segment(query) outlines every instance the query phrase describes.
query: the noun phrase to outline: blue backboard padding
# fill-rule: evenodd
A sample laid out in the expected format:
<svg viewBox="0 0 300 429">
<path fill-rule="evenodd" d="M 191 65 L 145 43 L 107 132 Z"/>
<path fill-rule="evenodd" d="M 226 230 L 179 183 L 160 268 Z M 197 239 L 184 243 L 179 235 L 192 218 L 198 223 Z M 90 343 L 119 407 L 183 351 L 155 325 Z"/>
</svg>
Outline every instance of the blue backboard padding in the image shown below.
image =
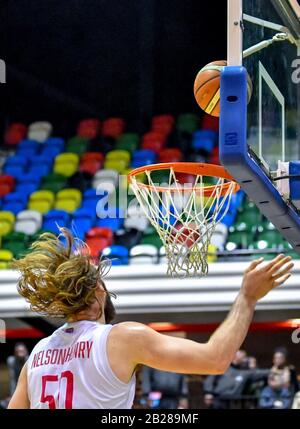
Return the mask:
<svg viewBox="0 0 300 429">
<path fill-rule="evenodd" d="M 297 252 L 300 253 L 300 219 L 296 211 L 284 201 L 271 181 L 265 173 L 248 153 L 247 138 L 247 77 L 246 68 L 239 66 L 226 66 L 221 73 L 220 104 L 220 131 L 219 135 L 220 155 L 221 162 L 229 173 L 232 175 L 241 186 L 249 197 L 257 206 L 263 215 L 265 215 L 275 226 L 278 230 L 290 243 Z"/>
<path fill-rule="evenodd" d="M 300 200 L 300 177 L 292 177 L 294 178 L 290 178 L 289 185 L 290 183 L 290 198 L 293 200 Z M 300 176 L 300 161 L 291 161 L 289 164 L 289 174 L 295 176 Z"/>
</svg>

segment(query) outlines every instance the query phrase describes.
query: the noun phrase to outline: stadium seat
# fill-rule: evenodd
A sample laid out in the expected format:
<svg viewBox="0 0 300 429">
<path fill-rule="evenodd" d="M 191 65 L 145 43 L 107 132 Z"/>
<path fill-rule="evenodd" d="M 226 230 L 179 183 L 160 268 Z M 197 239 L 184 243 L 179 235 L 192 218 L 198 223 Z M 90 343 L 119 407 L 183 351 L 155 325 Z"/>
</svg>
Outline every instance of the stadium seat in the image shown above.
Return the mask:
<svg viewBox="0 0 300 429">
<path fill-rule="evenodd" d="M 124 221 L 124 226 L 126 229 L 130 229 L 134 228 L 140 231 L 145 231 L 149 223 L 149 222 L 144 212 L 140 206 L 132 205 L 133 206 L 129 206 L 127 211 L 127 215 Z"/>
<path fill-rule="evenodd" d="M 73 213 L 72 226 L 75 232 L 77 237 L 78 237 L 82 240 L 84 240 L 86 232 L 91 229 L 95 220 L 96 216 L 96 212 L 92 211 L 87 208 L 82 208 L 78 209 Z"/>
<path fill-rule="evenodd" d="M 94 226 L 102 227 L 106 227 L 110 228 L 114 232 L 122 228 L 124 221 L 124 219 L 120 210 L 116 209 L 116 210 L 112 209 L 107 211 L 105 214 L 108 215 L 104 218 L 98 218 L 96 221 L 96 225 Z"/>
<path fill-rule="evenodd" d="M 68 177 L 72 176 L 77 170 L 79 161 L 79 157 L 78 154 L 74 153 L 63 153 L 55 157 L 54 172 L 55 173 L 60 174 L 65 176 Z"/>
<path fill-rule="evenodd" d="M 49 122 L 45 121 L 38 121 L 30 124 L 28 131 L 27 137 L 40 143 L 44 143 L 49 137 L 52 132 L 53 127 L 52 126 Z"/>
<path fill-rule="evenodd" d="M 9 250 L 4 249 L 0 249 L 0 269 L 8 269 L 10 264 L 13 259 L 13 253 Z"/>
<path fill-rule="evenodd" d="M 46 190 L 39 190 L 30 195 L 30 197 L 28 207 L 29 210 L 34 210 L 39 212 L 43 214 L 47 213 L 53 206 L 55 197 L 53 192 Z"/>
<path fill-rule="evenodd" d="M 117 139 L 116 144 L 115 146 L 117 150 L 124 150 L 129 152 L 132 154 L 134 150 L 136 150 L 139 144 L 139 135 L 134 133 L 124 133 Z"/>
<path fill-rule="evenodd" d="M 128 164 L 129 166 L 130 158 L 130 152 L 129 152 L 125 150 L 114 150 L 109 152 L 108 152 L 105 159 L 106 161 L 111 160 L 124 160 L 127 166 Z"/>
<path fill-rule="evenodd" d="M 25 254 L 28 249 L 28 239 L 26 234 L 22 232 L 17 232 L 15 231 L 10 233 L 3 237 L 2 246 L 3 248 L 12 252 L 15 258 L 21 257 L 21 256 Z"/>
<path fill-rule="evenodd" d="M 117 138 L 123 133 L 125 126 L 125 121 L 121 118 L 109 118 L 103 122 L 101 132 L 103 136 Z"/>
<path fill-rule="evenodd" d="M 15 221 L 15 217 L 13 213 L 8 211 L 0 211 L 0 235 L 1 237 L 6 235 L 12 231 Z"/>
<path fill-rule="evenodd" d="M 143 233 L 140 231 L 136 229 L 124 230 L 126 229 L 118 229 L 114 234 L 114 242 L 115 244 L 124 246 L 128 248 L 129 249 L 135 246 L 140 243 L 141 237 Z"/>
<path fill-rule="evenodd" d="M 81 157 L 80 164 L 80 168 L 79 168 L 81 172 L 86 172 L 92 174 L 90 175 L 94 175 L 97 171 L 101 169 L 103 165 L 103 161 L 104 157 L 102 153 L 96 152 L 87 152 Z"/>
<path fill-rule="evenodd" d="M 199 125 L 199 119 L 197 115 L 190 113 L 185 113 L 187 114 L 182 114 L 178 116 L 176 124 L 176 128 L 180 131 L 186 132 L 191 134 L 196 131 Z"/>
<path fill-rule="evenodd" d="M 25 168 L 27 168 L 26 167 L 28 163 L 26 158 L 16 155 L 13 156 L 9 157 L 6 160 L 6 164 L 5 162 L 4 168 L 7 166 L 19 166 Z"/>
<path fill-rule="evenodd" d="M 182 153 L 179 149 L 175 148 L 169 148 L 161 151 L 160 150 L 158 161 L 162 163 L 173 162 L 178 162 L 182 161 L 183 154 Z"/>
<path fill-rule="evenodd" d="M 136 168 L 140 167 L 144 165 L 148 165 L 152 164 L 156 162 L 156 153 L 152 150 L 144 149 L 142 150 L 137 150 L 133 152 L 132 160 L 131 162 L 131 166 L 132 168 Z"/>
<path fill-rule="evenodd" d="M 13 123 L 9 125 L 9 126 L 6 130 L 4 136 L 4 144 L 9 146 L 11 147 L 15 147 L 24 139 L 26 135 L 27 129 L 26 125 L 21 123 Z"/>
<path fill-rule="evenodd" d="M 97 188 L 101 188 L 106 189 L 108 193 L 110 193 L 116 189 L 118 185 L 118 181 L 119 177 L 118 171 L 110 169 L 105 169 L 98 171 L 95 175 L 93 179 L 92 186 L 95 190 Z"/>
<path fill-rule="evenodd" d="M 66 211 L 62 210 L 58 210 L 54 209 L 45 214 L 43 218 L 42 228 L 44 231 L 48 231 L 53 233 L 58 235 L 59 229 L 57 228 L 62 227 L 68 227 L 69 219 L 69 215 Z"/>
<path fill-rule="evenodd" d="M 198 130 L 193 133 L 192 144 L 193 149 L 197 150 L 197 151 L 201 150 L 209 154 L 211 153 L 217 141 L 218 136 L 216 132 L 211 130 Z"/>
<path fill-rule="evenodd" d="M 76 136 L 68 140 L 66 147 L 66 152 L 74 153 L 80 155 L 81 155 L 87 151 L 88 146 L 89 142 L 87 138 L 78 136 Z"/>
<path fill-rule="evenodd" d="M 251 232 L 245 231 L 233 231 L 235 232 L 230 232 L 227 241 L 226 246 L 226 250 L 231 251 L 232 251 L 238 248 L 247 249 L 249 246 L 253 241 L 253 235 Z"/>
<path fill-rule="evenodd" d="M 93 227 L 89 231 L 88 230 L 86 235 L 87 239 L 96 238 L 103 238 L 107 240 L 107 246 L 109 246 L 113 244 L 113 238 L 114 240 L 113 232 L 110 228 L 106 227 Z"/>
<path fill-rule="evenodd" d="M 6 175 L 10 175 L 15 177 L 16 178 L 21 178 L 25 172 L 25 170 L 23 166 L 17 165 L 11 165 L 7 164 L 9 165 L 4 165 L 3 170 L 3 171 Z"/>
<path fill-rule="evenodd" d="M 77 129 L 77 135 L 81 137 L 84 137 L 90 139 L 97 137 L 100 132 L 101 126 L 101 122 L 97 119 L 84 119 L 79 122 Z"/>
<path fill-rule="evenodd" d="M 93 188 L 91 189 L 87 189 L 83 194 L 82 208 L 88 208 L 93 211 L 96 212 L 96 207 L 98 202 L 100 201 L 101 197 L 100 195 L 97 195 L 97 190 Z"/>
<path fill-rule="evenodd" d="M 82 195 L 80 191 L 77 189 L 71 188 L 67 188 L 58 192 L 56 196 L 55 207 L 55 209 L 61 210 L 65 210 L 65 211 L 70 213 L 75 211 L 81 204 Z"/>
<path fill-rule="evenodd" d="M 211 243 L 219 250 L 223 250 L 225 246 L 228 233 L 228 226 L 221 222 L 216 225 L 214 233 L 212 235 L 211 239 Z"/>
<path fill-rule="evenodd" d="M 162 242 L 158 234 L 157 233 L 153 233 L 155 234 L 144 235 L 141 240 L 141 244 L 146 245 L 151 245 L 157 248 L 158 249 L 160 249 Z"/>
<path fill-rule="evenodd" d="M 130 264 L 156 264 L 158 261 L 158 250 L 155 246 L 148 244 L 149 245 L 143 244 L 140 245 L 137 245 L 131 248 L 130 253 Z"/>
<path fill-rule="evenodd" d="M 56 193 L 65 187 L 67 180 L 66 176 L 59 174 L 55 173 L 51 173 L 44 177 L 43 176 L 43 181 L 40 189 L 49 190 L 53 192 Z"/>
<path fill-rule="evenodd" d="M 17 192 L 23 194 L 27 197 L 31 194 L 39 189 L 39 184 L 37 183 L 24 183 L 20 182 L 17 186 L 15 190 Z"/>
<path fill-rule="evenodd" d="M 42 215 L 40 212 L 32 210 L 25 210 L 18 213 L 14 227 L 15 232 L 22 232 L 28 235 L 32 235 L 37 233 L 37 231 L 41 228 L 42 222 Z"/>
<path fill-rule="evenodd" d="M 89 248 L 90 252 L 90 254 L 95 261 L 95 263 L 97 263 L 103 250 L 109 246 L 109 244 L 106 238 L 102 237 L 89 237 L 91 238 L 86 238 L 86 243 Z"/>
<path fill-rule="evenodd" d="M 127 248 L 123 246 L 117 245 L 112 245 L 103 249 L 102 254 L 103 256 L 108 258 L 111 259 L 112 265 L 128 265 L 129 261 L 129 252 Z"/>
<path fill-rule="evenodd" d="M 0 198 L 6 195 L 11 192 L 12 192 L 15 187 L 15 180 L 13 176 L 7 175 L 0 175 Z"/>
<path fill-rule="evenodd" d="M 45 176 L 50 173 L 51 169 L 51 163 L 45 164 L 47 163 L 39 163 L 41 164 L 37 164 L 31 165 L 31 166 L 28 171 L 28 174 L 31 174 L 41 178 Z"/>
<path fill-rule="evenodd" d="M 44 143 L 42 149 L 42 153 L 46 150 L 50 148 L 56 148 L 61 152 L 64 150 L 65 142 L 63 138 L 57 137 L 49 137 Z"/>
<path fill-rule="evenodd" d="M 128 166 L 127 162 L 123 159 L 109 159 L 104 162 L 104 168 L 108 170 L 115 170 L 119 173 L 122 173 Z"/>
<path fill-rule="evenodd" d="M 26 207 L 28 196 L 28 194 L 22 193 L 15 191 L 17 192 L 14 192 L 10 193 L 3 198 L 3 201 L 2 210 L 6 211 L 10 211 L 16 215 Z"/>
</svg>

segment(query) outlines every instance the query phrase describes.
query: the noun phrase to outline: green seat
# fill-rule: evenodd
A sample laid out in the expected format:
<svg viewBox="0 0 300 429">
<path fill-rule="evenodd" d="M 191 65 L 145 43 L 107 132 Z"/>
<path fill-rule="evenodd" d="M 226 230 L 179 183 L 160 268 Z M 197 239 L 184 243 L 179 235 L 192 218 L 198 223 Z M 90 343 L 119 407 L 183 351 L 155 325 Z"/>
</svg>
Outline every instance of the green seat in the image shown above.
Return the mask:
<svg viewBox="0 0 300 429">
<path fill-rule="evenodd" d="M 66 152 L 70 152 L 75 153 L 79 155 L 81 155 L 86 152 L 88 147 L 89 141 L 87 138 L 77 136 L 68 140 L 66 147 Z"/>
<path fill-rule="evenodd" d="M 253 235 L 251 232 L 247 231 L 235 231 L 230 233 L 227 240 L 227 244 L 230 243 L 234 243 L 237 247 L 247 249 L 253 241 Z"/>
<path fill-rule="evenodd" d="M 67 178 L 64 176 L 60 174 L 54 173 L 50 173 L 50 174 L 44 177 L 42 184 L 39 189 L 45 190 L 49 190 L 55 193 L 56 193 L 62 189 L 66 186 Z"/>
<path fill-rule="evenodd" d="M 115 148 L 117 149 L 126 150 L 132 153 L 135 149 L 136 150 L 139 145 L 139 135 L 135 133 L 123 133 L 117 140 Z"/>
<path fill-rule="evenodd" d="M 145 235 L 142 237 L 141 244 L 150 244 L 158 248 L 159 249 L 163 244 L 158 234 L 148 234 L 150 235 Z"/>
<path fill-rule="evenodd" d="M 258 209 L 252 209 L 254 210 L 250 210 L 244 211 L 238 215 L 236 223 L 237 222 L 243 222 L 247 224 L 247 225 L 256 226 L 256 227 L 260 224 L 262 220 L 262 216 Z"/>
<path fill-rule="evenodd" d="M 281 244 L 283 240 L 281 235 L 280 234 L 277 230 L 266 230 L 258 235 L 257 241 L 266 241 L 271 248 L 277 247 Z"/>
<path fill-rule="evenodd" d="M 151 178 L 153 183 L 161 184 L 164 183 L 169 183 L 169 178 L 170 170 L 157 170 L 151 172 Z"/>
<path fill-rule="evenodd" d="M 11 251 L 16 258 L 20 257 L 21 256 L 27 251 L 28 247 L 28 236 L 25 234 L 21 232 L 13 232 L 3 237 L 2 247 L 7 250 Z"/>
<path fill-rule="evenodd" d="M 192 133 L 197 130 L 197 129 L 199 125 L 199 119 L 197 115 L 190 113 L 185 114 L 179 115 L 177 120 L 176 127 L 179 131 L 187 132 L 188 133 Z"/>
<path fill-rule="evenodd" d="M 279 252 L 272 252 L 272 249 L 276 248 L 276 246 L 272 247 L 272 243 L 269 242 L 265 240 L 258 240 L 249 245 L 249 249 L 252 250 L 270 250 L 270 252 L 266 253 L 254 253 L 251 255 L 251 259 L 257 259 L 261 257 L 262 257 L 266 260 L 271 260 L 277 256 Z"/>
</svg>

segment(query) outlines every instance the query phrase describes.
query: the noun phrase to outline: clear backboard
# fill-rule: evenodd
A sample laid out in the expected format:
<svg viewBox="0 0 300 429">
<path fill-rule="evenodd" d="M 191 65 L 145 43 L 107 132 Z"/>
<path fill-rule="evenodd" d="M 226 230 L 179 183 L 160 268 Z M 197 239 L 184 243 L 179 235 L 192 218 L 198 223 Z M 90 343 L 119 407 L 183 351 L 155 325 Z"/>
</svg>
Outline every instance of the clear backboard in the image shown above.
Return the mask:
<svg viewBox="0 0 300 429">
<path fill-rule="evenodd" d="M 300 16 L 300 7 L 297 0 L 228 0 L 228 53 L 227 60 L 228 66 L 224 68 L 221 77 L 220 149 L 221 162 L 239 183 L 265 216 L 271 221 L 296 250 L 300 253 L 300 218 L 295 206 L 278 192 L 275 179 L 278 161 L 286 162 L 300 160 Z M 247 105 L 247 72 L 253 84 L 252 97 Z"/>
</svg>

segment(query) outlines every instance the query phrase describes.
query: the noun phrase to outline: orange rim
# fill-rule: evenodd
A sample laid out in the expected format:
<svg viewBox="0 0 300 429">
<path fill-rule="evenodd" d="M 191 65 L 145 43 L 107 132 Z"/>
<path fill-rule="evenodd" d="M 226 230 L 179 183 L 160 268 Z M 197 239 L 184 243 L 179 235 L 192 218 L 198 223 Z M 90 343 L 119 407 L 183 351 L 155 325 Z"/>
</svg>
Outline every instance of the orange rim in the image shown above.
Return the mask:
<svg viewBox="0 0 300 429">
<path fill-rule="evenodd" d="M 203 163 L 181 162 L 176 162 L 174 163 L 165 163 L 153 164 L 140 167 L 133 170 L 128 174 L 129 183 L 132 183 L 132 179 L 139 174 L 145 173 L 147 171 L 167 170 L 172 169 L 177 173 L 192 174 L 196 176 L 205 176 L 225 179 L 229 181 L 221 185 L 214 185 L 204 186 L 201 190 L 205 196 L 210 196 L 215 192 L 216 188 L 221 188 L 221 196 L 225 196 L 232 182 L 234 182 L 233 193 L 237 192 L 240 188 L 239 184 L 234 179 L 225 169 L 223 166 Z M 150 185 L 139 182 L 138 184 L 139 188 L 154 189 L 159 192 L 166 192 L 171 189 L 168 187 Z M 199 188 L 187 188 L 182 189 L 183 192 L 200 192 Z"/>
</svg>

